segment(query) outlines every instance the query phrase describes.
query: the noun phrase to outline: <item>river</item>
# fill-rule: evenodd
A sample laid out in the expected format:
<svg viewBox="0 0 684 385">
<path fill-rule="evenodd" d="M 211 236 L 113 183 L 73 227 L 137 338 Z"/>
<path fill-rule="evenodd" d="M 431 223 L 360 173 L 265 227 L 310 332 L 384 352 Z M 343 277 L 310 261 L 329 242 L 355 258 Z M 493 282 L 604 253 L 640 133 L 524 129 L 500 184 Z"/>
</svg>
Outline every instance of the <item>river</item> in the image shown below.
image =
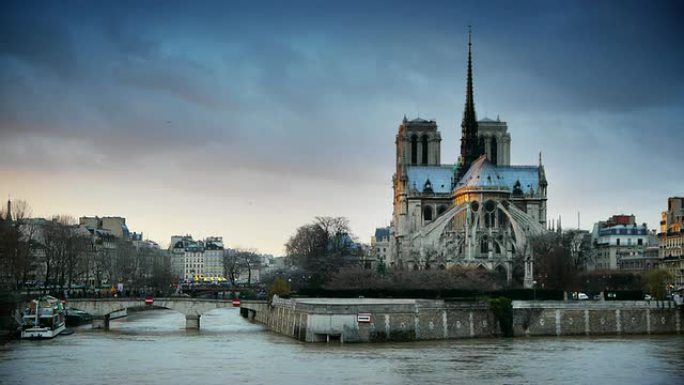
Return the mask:
<svg viewBox="0 0 684 385">
<path fill-rule="evenodd" d="M 268 332 L 261 326 L 249 323 L 239 316 L 237 309 L 218 309 L 201 316 L 201 331 L 186 331 L 184 315 L 172 311 L 162 310 L 134 313 L 123 319 L 112 321 L 110 331 L 92 331 L 89 325 L 77 327 L 74 334 L 43 341 L 13 341 L 0 347 L 0 384 L 67 384 L 71 385 L 174 384 L 212 385 L 217 384 L 333 385 L 342 384 L 675 384 L 684 384 L 684 336 L 634 337 L 546 338 L 491 339 L 369 344 L 305 344 Z"/>
</svg>

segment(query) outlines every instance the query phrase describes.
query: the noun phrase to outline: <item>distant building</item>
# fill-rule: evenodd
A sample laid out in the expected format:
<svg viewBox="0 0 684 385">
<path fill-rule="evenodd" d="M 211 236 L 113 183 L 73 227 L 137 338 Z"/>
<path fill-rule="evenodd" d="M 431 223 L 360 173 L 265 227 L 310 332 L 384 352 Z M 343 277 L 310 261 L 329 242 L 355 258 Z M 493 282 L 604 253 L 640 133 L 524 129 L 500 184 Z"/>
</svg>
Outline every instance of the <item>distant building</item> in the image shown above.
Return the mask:
<svg viewBox="0 0 684 385">
<path fill-rule="evenodd" d="M 668 200 L 668 210 L 661 213 L 660 232 L 658 235 L 659 255 L 662 261 L 661 266 L 672 274 L 674 278 L 674 286 L 684 286 L 684 197 L 670 197 Z"/>
<path fill-rule="evenodd" d="M 215 277 L 224 275 L 224 266 L 223 262 L 224 246 L 222 237 L 207 237 L 204 241 L 204 253 L 203 260 L 204 258 L 203 274 L 206 276 Z"/>
<path fill-rule="evenodd" d="M 100 217 L 97 216 L 93 217 L 79 217 L 79 225 L 90 230 L 106 230 L 112 233 L 116 237 L 124 239 L 130 239 L 130 232 L 126 224 L 126 219 L 122 217 Z"/>
<path fill-rule="evenodd" d="M 647 270 L 652 268 L 657 261 L 648 259 L 646 252 L 649 246 L 655 245 L 655 238 L 653 233 L 649 231 L 646 223 L 637 225 L 634 215 L 615 215 L 605 221 L 601 221 L 595 224 L 592 233 L 592 260 L 589 264 L 588 270 L 620 269 L 631 270 Z"/>
<path fill-rule="evenodd" d="M 390 245 L 390 227 L 383 227 L 381 228 L 376 228 L 374 236 L 371 237 L 371 242 L 370 249 L 371 259 L 375 260 L 376 263 L 387 265 L 388 261 Z"/>
<path fill-rule="evenodd" d="M 191 281 L 197 276 L 216 277 L 224 274 L 223 264 L 224 247 L 222 237 L 208 237 L 203 241 L 196 241 L 189 235 L 181 236 L 177 235 L 171 237 L 171 241 L 169 247 L 171 255 L 171 266 L 173 274 L 186 281 Z"/>
</svg>

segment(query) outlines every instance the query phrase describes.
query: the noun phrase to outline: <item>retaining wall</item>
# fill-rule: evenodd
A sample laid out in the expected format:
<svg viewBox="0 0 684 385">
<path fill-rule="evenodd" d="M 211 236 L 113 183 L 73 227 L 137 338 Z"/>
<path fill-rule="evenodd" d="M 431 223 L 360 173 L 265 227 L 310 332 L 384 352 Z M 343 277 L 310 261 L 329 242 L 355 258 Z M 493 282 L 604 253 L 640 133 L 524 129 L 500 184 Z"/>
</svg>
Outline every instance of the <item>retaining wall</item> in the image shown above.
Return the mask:
<svg viewBox="0 0 684 385">
<path fill-rule="evenodd" d="M 316 298 L 286 299 L 274 298 L 271 304 L 261 301 L 242 301 L 241 314 L 252 321 L 263 324 L 270 330 L 305 342 L 322 342 L 334 340 L 347 342 L 399 341 L 497 337 L 502 335 L 497 319 L 486 302 L 452 302 L 440 300 L 400 299 L 372 299 L 368 298 L 348 299 Z M 634 301 L 593 302 L 589 301 L 513 301 L 512 315 L 514 336 L 616 335 L 625 334 L 677 334 L 682 332 L 682 311 L 669 304 L 665 306 L 654 302 Z"/>
<path fill-rule="evenodd" d="M 648 334 L 678 334 L 682 332 L 682 321 L 683 310 L 675 307 L 673 302 L 667 301 L 608 301 L 604 302 L 582 301 L 565 302 L 561 301 L 513 301 L 514 335 L 519 336 L 545 336 L 598 335 Z"/>
</svg>

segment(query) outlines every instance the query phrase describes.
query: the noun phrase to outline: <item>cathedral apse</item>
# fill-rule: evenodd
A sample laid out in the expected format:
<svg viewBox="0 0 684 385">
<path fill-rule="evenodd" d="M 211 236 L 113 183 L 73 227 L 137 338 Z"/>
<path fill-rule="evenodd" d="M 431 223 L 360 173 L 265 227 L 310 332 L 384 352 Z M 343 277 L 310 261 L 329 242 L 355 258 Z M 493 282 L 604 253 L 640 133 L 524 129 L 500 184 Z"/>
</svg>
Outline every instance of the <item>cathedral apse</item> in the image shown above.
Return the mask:
<svg viewBox="0 0 684 385">
<path fill-rule="evenodd" d="M 390 250 L 388 263 L 391 267 L 415 270 L 448 268 L 454 266 L 472 267 L 496 271 L 510 283 L 513 278 L 514 263 L 518 261 L 523 270 L 522 284 L 527 288 L 533 285 L 533 259 L 529 241 L 531 237 L 542 233 L 546 227 L 547 182 L 540 153 L 538 165 L 510 165 L 510 147 L 511 139 L 506 122 L 485 118 L 477 121 L 473 93 L 472 45 L 469 37 L 467 67 L 466 98 L 461 127 L 462 131 L 459 161 L 455 164 L 441 164 L 441 136 L 436 122 L 432 120 L 403 118 L 396 136 L 396 170 L 393 176 L 393 213 L 390 228 Z"/>
</svg>

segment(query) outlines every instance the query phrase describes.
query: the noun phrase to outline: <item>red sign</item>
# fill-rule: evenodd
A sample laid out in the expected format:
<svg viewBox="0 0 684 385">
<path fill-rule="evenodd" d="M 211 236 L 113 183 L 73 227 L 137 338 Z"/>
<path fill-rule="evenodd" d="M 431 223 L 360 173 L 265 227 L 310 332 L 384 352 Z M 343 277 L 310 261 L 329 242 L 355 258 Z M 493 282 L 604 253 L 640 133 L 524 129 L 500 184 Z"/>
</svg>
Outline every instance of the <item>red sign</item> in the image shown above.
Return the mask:
<svg viewBox="0 0 684 385">
<path fill-rule="evenodd" d="M 232 305 L 235 307 L 239 307 L 241 303 L 240 299 L 235 299 L 233 300 L 232 301 Z"/>
<path fill-rule="evenodd" d="M 154 301 L 153 297 L 149 296 L 145 298 L 145 304 L 148 305 L 152 305 Z"/>
</svg>

